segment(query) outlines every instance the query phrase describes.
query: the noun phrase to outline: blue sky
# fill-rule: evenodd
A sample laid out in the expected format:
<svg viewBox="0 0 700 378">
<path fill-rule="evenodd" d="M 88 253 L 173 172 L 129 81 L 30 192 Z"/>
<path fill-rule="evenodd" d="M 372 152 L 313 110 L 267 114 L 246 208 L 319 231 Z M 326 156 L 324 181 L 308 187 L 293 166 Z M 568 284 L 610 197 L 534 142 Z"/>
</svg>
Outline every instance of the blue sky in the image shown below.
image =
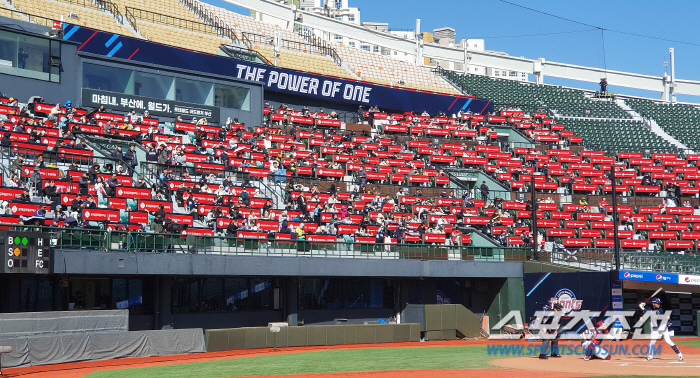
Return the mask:
<svg viewBox="0 0 700 378">
<path fill-rule="evenodd" d="M 547 60 L 586 66 L 590 66 L 657 76 L 664 74 L 664 60 L 668 60 L 668 47 L 675 47 L 676 78 L 700 80 L 700 71 L 696 62 L 700 61 L 700 24 L 696 21 L 700 10 L 700 1 L 685 0 L 661 2 L 657 1 L 599 0 L 577 1 L 508 0 L 515 3 L 599 27 L 667 39 L 692 43 L 696 45 L 637 37 L 610 31 L 605 31 L 605 55 L 600 30 L 534 12 L 496 0 L 484 0 L 475 2 L 460 0 L 444 0 L 429 2 L 418 0 L 349 0 L 350 6 L 360 8 L 362 22 L 388 22 L 391 29 L 414 29 L 416 18 L 421 18 L 421 31 L 431 31 L 435 28 L 450 26 L 456 30 L 458 40 L 465 38 L 484 38 L 486 48 L 532 59 L 543 57 Z M 641 96 L 659 98 L 659 93 L 635 91 L 617 87 L 611 81 L 609 90 Z M 595 89 L 596 85 L 546 78 L 545 83 Z M 210 3 L 244 13 L 246 11 L 218 0 L 205 0 Z M 700 102 L 700 98 L 679 95 L 678 100 Z M 525 36 L 547 33 L 562 33 L 549 35 Z"/>
</svg>

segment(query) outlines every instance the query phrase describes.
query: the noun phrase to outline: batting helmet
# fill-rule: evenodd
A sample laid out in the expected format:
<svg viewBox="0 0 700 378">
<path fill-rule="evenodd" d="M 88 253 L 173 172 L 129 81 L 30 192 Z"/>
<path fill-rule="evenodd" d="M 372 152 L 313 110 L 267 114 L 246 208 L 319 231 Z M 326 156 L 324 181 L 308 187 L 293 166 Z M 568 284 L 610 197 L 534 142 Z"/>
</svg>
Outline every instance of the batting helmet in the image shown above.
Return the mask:
<svg viewBox="0 0 700 378">
<path fill-rule="evenodd" d="M 652 297 L 651 303 L 661 304 L 662 303 L 660 299 L 658 297 L 654 297 L 653 299 Z"/>
<path fill-rule="evenodd" d="M 553 309 L 557 310 L 561 310 L 563 309 L 563 305 L 560 303 L 557 303 L 553 304 Z"/>
</svg>

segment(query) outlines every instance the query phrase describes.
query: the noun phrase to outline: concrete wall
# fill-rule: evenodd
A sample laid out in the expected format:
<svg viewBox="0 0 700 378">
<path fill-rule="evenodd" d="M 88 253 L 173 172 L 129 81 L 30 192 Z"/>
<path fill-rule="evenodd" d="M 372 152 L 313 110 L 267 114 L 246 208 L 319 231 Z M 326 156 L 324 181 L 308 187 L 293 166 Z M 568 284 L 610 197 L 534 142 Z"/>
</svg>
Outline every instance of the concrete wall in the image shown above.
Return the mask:
<svg viewBox="0 0 700 378">
<path fill-rule="evenodd" d="M 199 276 L 258 276 L 323 277 L 331 276 L 354 277 L 522 277 L 522 262 L 444 261 L 397 260 L 320 258 L 304 257 L 270 257 L 169 253 L 143 253 L 54 250 L 52 261 L 52 272 L 59 274 L 130 275 L 176 275 Z"/>
<path fill-rule="evenodd" d="M 281 327 L 280 332 L 275 335 L 266 327 L 239 328 L 229 329 L 206 329 L 204 337 L 208 352 L 229 350 L 303 346 L 338 345 L 376 343 L 407 342 L 416 342 L 420 340 L 420 325 L 411 323 L 404 324 L 362 325 L 324 325 L 289 327 Z"/>
</svg>

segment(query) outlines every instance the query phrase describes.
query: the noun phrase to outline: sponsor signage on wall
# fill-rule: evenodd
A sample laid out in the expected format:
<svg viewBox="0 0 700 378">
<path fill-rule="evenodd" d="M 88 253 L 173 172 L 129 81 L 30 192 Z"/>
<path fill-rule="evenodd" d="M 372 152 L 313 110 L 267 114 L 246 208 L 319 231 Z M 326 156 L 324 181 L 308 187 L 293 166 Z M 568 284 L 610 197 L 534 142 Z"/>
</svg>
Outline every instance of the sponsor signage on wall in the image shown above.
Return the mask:
<svg viewBox="0 0 700 378">
<path fill-rule="evenodd" d="M 128 112 L 133 108 L 138 114 L 142 115 L 144 111 L 148 110 L 151 115 L 157 116 L 174 117 L 181 116 L 186 119 L 193 117 L 200 118 L 204 117 L 215 121 L 219 121 L 219 108 L 217 107 L 188 103 L 140 96 L 107 91 L 82 88 L 82 100 L 81 105 L 84 107 L 98 107 L 103 104 L 107 109 L 119 111 Z"/>
</svg>

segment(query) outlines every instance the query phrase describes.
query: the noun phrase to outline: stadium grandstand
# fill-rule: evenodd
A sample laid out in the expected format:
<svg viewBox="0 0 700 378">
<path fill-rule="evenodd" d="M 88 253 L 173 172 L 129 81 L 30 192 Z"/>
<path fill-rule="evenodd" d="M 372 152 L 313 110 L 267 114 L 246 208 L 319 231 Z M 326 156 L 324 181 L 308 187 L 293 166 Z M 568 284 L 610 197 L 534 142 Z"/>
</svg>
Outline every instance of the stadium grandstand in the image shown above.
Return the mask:
<svg viewBox="0 0 700 378">
<path fill-rule="evenodd" d="M 609 96 L 579 89 L 487 77 L 406 62 L 327 41 L 293 26 L 275 25 L 194 0 L 70 0 L 0 0 L 0 16 L 15 27 L 0 26 L 0 99 L 1 147 L 0 230 L 10 254 L 5 253 L 0 316 L 17 312 L 103 311 L 127 310 L 128 331 L 260 327 L 276 321 L 291 325 L 372 324 L 383 318 L 399 324 L 407 304 L 462 304 L 471 317 L 496 324 L 510 309 L 524 311 L 523 274 L 535 271 L 656 272 L 682 277 L 700 276 L 700 145 L 695 131 L 700 115 L 696 106 L 622 96 Z M 697 333 L 697 323 L 682 312 L 673 327 L 679 335 Z M 642 295 L 648 288 L 623 281 L 630 298 Z M 16 356 L 15 365 L 30 364 Z M 432 332 L 432 340 L 448 336 Z"/>
</svg>

